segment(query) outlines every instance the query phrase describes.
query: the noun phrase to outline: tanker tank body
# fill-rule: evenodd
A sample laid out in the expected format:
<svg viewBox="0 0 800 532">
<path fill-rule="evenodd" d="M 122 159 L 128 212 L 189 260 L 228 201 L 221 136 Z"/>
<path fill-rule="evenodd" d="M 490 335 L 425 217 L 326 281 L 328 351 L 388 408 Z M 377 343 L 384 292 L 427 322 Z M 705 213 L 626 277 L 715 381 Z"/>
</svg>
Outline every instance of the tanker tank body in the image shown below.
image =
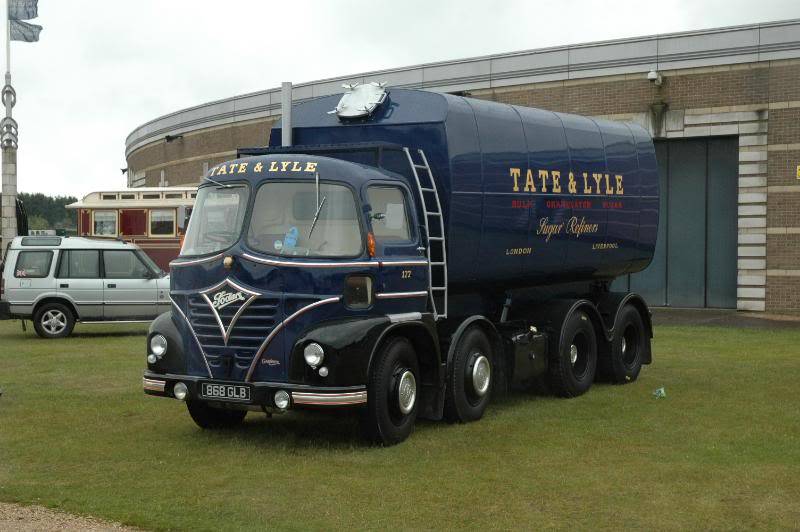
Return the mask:
<svg viewBox="0 0 800 532">
<path fill-rule="evenodd" d="M 644 269 L 653 258 L 658 222 L 658 173 L 652 139 L 640 126 L 426 91 L 389 89 L 385 102 L 366 118 L 344 121 L 332 113 L 342 95 L 318 98 L 293 107 L 292 130 L 295 151 L 310 146 L 384 142 L 424 151 L 439 189 L 447 240 L 448 276 L 451 294 L 508 291 L 524 296 L 524 288 L 537 287 L 549 293 L 582 293 L 598 282 L 611 282 L 615 277 Z M 414 178 L 404 157 L 385 155 L 380 165 L 406 177 L 414 188 Z M 332 152 L 328 155 L 366 164 L 376 164 L 370 154 Z M 281 128 L 278 122 L 270 135 L 271 146 L 280 144 Z"/>
</svg>

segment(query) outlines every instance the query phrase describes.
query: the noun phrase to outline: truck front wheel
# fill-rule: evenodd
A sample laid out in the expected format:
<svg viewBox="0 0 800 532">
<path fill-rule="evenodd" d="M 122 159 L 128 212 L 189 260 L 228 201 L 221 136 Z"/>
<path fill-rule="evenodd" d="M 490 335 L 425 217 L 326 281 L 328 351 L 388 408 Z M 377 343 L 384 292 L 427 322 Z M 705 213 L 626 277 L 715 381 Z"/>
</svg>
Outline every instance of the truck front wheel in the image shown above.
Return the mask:
<svg viewBox="0 0 800 532">
<path fill-rule="evenodd" d="M 413 430 L 418 411 L 420 376 L 417 358 L 413 347 L 407 339 L 402 337 L 396 337 L 389 340 L 376 354 L 370 374 L 368 389 L 368 400 L 366 410 L 362 415 L 361 426 L 365 437 L 373 442 L 386 445 L 392 445 L 405 440 Z"/>
<path fill-rule="evenodd" d="M 200 427 L 204 429 L 218 429 L 231 428 L 241 424 L 246 415 L 247 411 L 243 410 L 230 410 L 215 408 L 202 401 L 188 401 L 187 406 L 190 415 L 194 422 Z"/>
<path fill-rule="evenodd" d="M 597 342 L 594 328 L 590 319 L 586 313 L 579 311 L 573 313 L 564 323 L 562 327 L 560 345 L 556 345 L 548 368 L 550 386 L 557 395 L 564 397 L 575 397 L 583 394 L 590 388 L 595 377 L 597 362 Z"/>
<path fill-rule="evenodd" d="M 601 361 L 602 374 L 616 384 L 622 384 L 636 380 L 641 370 L 647 341 L 649 341 L 640 312 L 632 305 L 624 305 L 615 328 L 610 354 Z"/>
<path fill-rule="evenodd" d="M 482 417 L 490 399 L 492 388 L 492 355 L 490 342 L 485 333 L 478 327 L 473 325 L 465 331 L 459 340 L 454 352 L 451 371 L 448 377 L 445 410 L 446 418 L 451 421 L 468 422 L 477 420 Z"/>
</svg>

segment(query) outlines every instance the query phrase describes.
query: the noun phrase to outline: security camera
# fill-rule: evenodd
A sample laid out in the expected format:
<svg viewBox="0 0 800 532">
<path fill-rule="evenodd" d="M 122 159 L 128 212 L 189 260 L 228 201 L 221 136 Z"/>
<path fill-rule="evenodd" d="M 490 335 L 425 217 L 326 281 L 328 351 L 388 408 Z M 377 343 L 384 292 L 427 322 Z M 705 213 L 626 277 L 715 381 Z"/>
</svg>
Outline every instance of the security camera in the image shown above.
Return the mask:
<svg viewBox="0 0 800 532">
<path fill-rule="evenodd" d="M 655 70 L 650 70 L 647 75 L 647 79 L 655 84 L 655 85 L 660 86 L 662 83 L 662 77 L 660 73 Z"/>
</svg>

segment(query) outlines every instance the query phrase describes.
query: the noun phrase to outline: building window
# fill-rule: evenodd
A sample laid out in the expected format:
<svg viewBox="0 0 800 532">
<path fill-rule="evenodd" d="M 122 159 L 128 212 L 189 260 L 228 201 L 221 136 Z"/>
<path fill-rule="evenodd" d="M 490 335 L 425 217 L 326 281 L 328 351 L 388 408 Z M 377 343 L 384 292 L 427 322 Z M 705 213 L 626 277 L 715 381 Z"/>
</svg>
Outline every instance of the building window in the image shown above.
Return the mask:
<svg viewBox="0 0 800 532">
<path fill-rule="evenodd" d="M 181 193 L 165 193 L 164 198 L 167 199 L 179 199 L 183 198 L 183 194 Z"/>
<path fill-rule="evenodd" d="M 102 200 L 116 200 L 117 198 L 116 194 L 102 194 Z"/>
<path fill-rule="evenodd" d="M 142 194 L 142 199 L 159 199 L 161 198 L 160 194 L 156 193 L 152 193 L 150 194 Z"/>
<path fill-rule="evenodd" d="M 123 200 L 134 200 L 135 198 L 135 194 L 121 194 L 120 198 Z"/>
<path fill-rule="evenodd" d="M 117 236 L 117 212 L 110 210 L 98 210 L 93 212 L 93 232 L 95 236 Z"/>
<path fill-rule="evenodd" d="M 175 210 L 150 210 L 150 235 L 167 236 L 174 236 L 175 232 Z"/>
</svg>

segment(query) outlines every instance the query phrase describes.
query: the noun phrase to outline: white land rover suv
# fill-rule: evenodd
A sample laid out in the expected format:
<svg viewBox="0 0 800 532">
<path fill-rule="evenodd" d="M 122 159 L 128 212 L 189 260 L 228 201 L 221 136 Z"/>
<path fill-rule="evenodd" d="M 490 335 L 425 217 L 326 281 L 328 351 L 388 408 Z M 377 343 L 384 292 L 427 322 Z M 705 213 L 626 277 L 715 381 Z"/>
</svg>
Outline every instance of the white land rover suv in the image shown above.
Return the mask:
<svg viewBox="0 0 800 532">
<path fill-rule="evenodd" d="M 14 238 L 7 249 L 0 284 L 0 319 L 31 319 L 38 335 L 44 338 L 59 338 L 69 336 L 76 322 L 149 321 L 170 308 L 169 278 L 138 246 L 119 241 L 72 237 L 29 236 Z"/>
</svg>

